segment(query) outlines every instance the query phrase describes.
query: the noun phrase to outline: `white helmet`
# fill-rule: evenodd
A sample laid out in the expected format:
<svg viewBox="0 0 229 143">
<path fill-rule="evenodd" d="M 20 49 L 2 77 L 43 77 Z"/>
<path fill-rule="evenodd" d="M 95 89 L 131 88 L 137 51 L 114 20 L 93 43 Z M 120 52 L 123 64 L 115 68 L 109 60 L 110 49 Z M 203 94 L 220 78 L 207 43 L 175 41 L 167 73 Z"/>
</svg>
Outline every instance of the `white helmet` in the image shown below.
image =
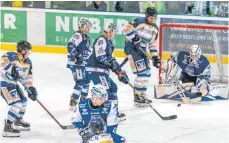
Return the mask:
<svg viewBox="0 0 229 143">
<path fill-rule="evenodd" d="M 199 45 L 192 45 L 189 52 L 190 54 L 190 58 L 194 61 L 200 58 L 201 54 L 201 49 Z"/>
<path fill-rule="evenodd" d="M 92 96 L 95 97 L 104 98 L 105 103 L 108 99 L 108 94 L 106 89 L 103 85 L 99 84 L 95 85 L 94 85 L 91 90 Z"/>
<path fill-rule="evenodd" d="M 110 24 L 106 24 L 104 27 L 104 31 L 106 32 L 110 32 L 110 30 L 114 30 L 112 31 L 117 32 L 118 30 L 116 26 L 112 23 L 108 23 Z"/>
<path fill-rule="evenodd" d="M 80 28 L 84 27 L 85 28 L 84 26 L 86 26 L 90 28 L 91 29 L 92 28 L 92 24 L 88 19 L 84 18 L 80 20 L 80 25 L 79 23 Z"/>
</svg>

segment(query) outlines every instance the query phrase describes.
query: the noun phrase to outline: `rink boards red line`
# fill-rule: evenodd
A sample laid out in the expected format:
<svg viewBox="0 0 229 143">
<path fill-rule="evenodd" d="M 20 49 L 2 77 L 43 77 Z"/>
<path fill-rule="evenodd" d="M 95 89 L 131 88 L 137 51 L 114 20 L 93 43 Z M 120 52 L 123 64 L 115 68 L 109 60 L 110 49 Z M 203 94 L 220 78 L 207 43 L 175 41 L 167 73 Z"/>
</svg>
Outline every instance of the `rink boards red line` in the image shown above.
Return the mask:
<svg viewBox="0 0 229 143">
<path fill-rule="evenodd" d="M 47 46 L 33 45 L 33 50 L 32 50 L 33 52 L 48 53 L 63 54 L 67 54 L 67 50 L 66 47 L 62 46 Z M 1 43 L 0 45 L 1 50 L 10 51 L 16 51 L 16 45 L 14 44 L 9 44 Z M 116 58 L 117 57 L 126 57 L 126 55 L 125 55 L 123 50 L 115 50 L 114 54 Z M 207 57 L 211 64 L 212 63 L 216 63 L 217 59 L 216 56 L 212 55 L 207 55 Z M 228 56 L 222 56 L 222 63 L 224 64 L 228 64 L 229 60 Z M 172 54 L 168 53 L 163 53 L 162 57 L 163 60 L 167 60 L 170 56 Z"/>
</svg>

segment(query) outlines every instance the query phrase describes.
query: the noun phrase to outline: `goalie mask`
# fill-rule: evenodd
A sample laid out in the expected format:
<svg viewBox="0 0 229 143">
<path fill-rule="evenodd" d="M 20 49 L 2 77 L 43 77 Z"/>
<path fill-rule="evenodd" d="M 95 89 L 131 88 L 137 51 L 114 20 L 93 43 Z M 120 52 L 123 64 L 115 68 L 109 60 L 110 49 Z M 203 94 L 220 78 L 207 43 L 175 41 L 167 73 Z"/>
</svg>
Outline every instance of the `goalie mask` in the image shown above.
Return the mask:
<svg viewBox="0 0 229 143">
<path fill-rule="evenodd" d="M 192 45 L 189 52 L 190 54 L 190 59 L 193 61 L 195 61 L 199 59 L 201 55 L 201 49 L 199 45 Z"/>
</svg>

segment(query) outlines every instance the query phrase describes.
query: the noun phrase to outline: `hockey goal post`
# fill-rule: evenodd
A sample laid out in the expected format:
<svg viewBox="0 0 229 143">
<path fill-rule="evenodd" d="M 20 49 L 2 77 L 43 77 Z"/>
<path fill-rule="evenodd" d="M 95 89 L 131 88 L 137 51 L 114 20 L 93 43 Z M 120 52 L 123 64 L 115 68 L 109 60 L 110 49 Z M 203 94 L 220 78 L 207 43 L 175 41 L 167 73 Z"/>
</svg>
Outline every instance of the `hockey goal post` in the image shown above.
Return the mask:
<svg viewBox="0 0 229 143">
<path fill-rule="evenodd" d="M 222 25 L 197 24 L 193 24 L 187 23 L 188 24 L 172 23 L 165 23 L 160 25 L 159 34 L 159 53 L 160 57 L 164 60 L 162 62 L 162 66 L 165 67 L 168 59 L 173 52 L 177 52 L 183 50 L 189 50 L 191 45 L 196 44 L 200 45 L 202 50 L 202 54 L 206 56 L 210 62 L 212 69 L 212 73 L 211 82 L 222 83 L 228 83 L 228 26 Z M 159 70 L 159 79 L 162 83 L 161 70 Z"/>
</svg>

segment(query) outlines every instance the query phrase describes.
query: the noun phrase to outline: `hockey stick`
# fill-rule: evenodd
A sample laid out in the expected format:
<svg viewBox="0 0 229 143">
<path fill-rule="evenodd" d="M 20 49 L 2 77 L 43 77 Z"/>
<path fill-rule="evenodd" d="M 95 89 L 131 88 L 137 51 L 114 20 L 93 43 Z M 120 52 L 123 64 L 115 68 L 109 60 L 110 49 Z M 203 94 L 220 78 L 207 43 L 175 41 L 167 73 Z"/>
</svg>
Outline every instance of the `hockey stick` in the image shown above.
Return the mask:
<svg viewBox="0 0 229 143">
<path fill-rule="evenodd" d="M 120 65 L 120 67 L 123 67 L 126 63 L 128 61 L 128 57 L 126 57 L 122 62 Z"/>
<path fill-rule="evenodd" d="M 187 91 L 186 90 L 175 78 L 168 73 L 165 69 L 160 66 L 158 68 L 162 70 L 164 72 L 173 80 L 173 84 L 176 86 L 178 91 L 181 98 L 184 103 L 196 103 L 201 101 L 202 99 L 201 95 L 203 94 L 200 92 L 195 93 L 191 93 Z M 144 55 L 145 55 L 152 60 L 153 63 L 154 61 L 151 56 L 146 53 L 141 47 L 138 47 Z M 192 99 L 187 98 L 185 94 L 184 93 L 184 92 L 189 95 L 192 95 L 199 96 L 199 97 Z M 183 93 L 182 91 L 183 88 Z"/>
<path fill-rule="evenodd" d="M 154 110 L 155 113 L 163 120 L 172 120 L 177 118 L 177 115 L 165 116 L 167 117 L 162 116 L 150 103 L 146 102 L 149 107 Z M 135 89 L 133 85 L 129 82 L 129 79 L 127 84 L 134 90 L 134 91 L 138 96 L 142 96 L 142 95 L 139 91 Z M 117 73 L 118 75 L 121 74 L 118 70 Z M 125 75 L 124 78 L 126 78 Z"/>
<path fill-rule="evenodd" d="M 63 130 L 70 129 L 74 129 L 73 125 L 69 125 L 65 126 L 61 124 L 60 123 L 49 111 L 37 98 L 36 100 L 39 104 L 51 117 Z M 21 83 L 22 82 L 17 81 L 18 86 L 19 85 L 23 85 L 26 91 L 30 93 L 31 93 L 31 92 L 28 87 Z"/>
<path fill-rule="evenodd" d="M 150 108 L 153 109 L 156 114 L 163 120 L 172 120 L 177 118 L 177 115 L 165 116 L 167 117 L 162 116 L 151 104 L 146 102 L 147 104 L 147 106 L 148 104 Z M 130 85 L 130 86 L 135 92 L 138 96 L 141 96 L 141 93 L 137 90 L 135 89 L 133 85 L 129 82 L 128 81 L 128 85 Z"/>
</svg>

